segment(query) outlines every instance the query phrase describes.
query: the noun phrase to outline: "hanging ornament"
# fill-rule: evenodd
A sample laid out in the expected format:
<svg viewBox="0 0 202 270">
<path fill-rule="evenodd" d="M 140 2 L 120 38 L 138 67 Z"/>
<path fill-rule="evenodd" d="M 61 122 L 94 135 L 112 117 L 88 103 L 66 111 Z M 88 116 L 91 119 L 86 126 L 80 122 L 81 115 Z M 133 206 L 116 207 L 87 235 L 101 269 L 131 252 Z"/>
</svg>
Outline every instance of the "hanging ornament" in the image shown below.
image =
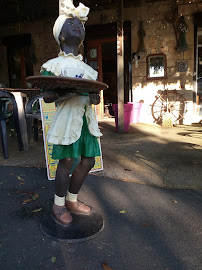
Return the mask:
<svg viewBox="0 0 202 270">
<path fill-rule="evenodd" d="M 186 24 L 184 16 L 180 16 L 180 23 L 178 27 L 180 32 L 179 43 L 178 51 L 182 52 L 187 50 L 188 48 L 188 47 L 185 34 L 186 33 L 188 28 Z"/>
</svg>

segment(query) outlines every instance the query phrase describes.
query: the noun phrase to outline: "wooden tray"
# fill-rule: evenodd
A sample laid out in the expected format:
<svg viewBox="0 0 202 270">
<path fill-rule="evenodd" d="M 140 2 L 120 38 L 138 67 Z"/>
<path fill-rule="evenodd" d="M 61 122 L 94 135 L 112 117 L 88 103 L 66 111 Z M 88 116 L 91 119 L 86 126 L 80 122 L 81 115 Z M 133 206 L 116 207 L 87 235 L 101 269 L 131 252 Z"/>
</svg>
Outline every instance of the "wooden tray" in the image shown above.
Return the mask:
<svg viewBox="0 0 202 270">
<path fill-rule="evenodd" d="M 45 91 L 64 91 L 80 93 L 95 93 L 108 88 L 108 85 L 104 83 L 97 81 L 90 80 L 78 78 L 63 77 L 57 76 L 30 76 L 26 78 L 26 82 L 32 85 L 32 89 L 36 87 L 44 90 Z"/>
</svg>

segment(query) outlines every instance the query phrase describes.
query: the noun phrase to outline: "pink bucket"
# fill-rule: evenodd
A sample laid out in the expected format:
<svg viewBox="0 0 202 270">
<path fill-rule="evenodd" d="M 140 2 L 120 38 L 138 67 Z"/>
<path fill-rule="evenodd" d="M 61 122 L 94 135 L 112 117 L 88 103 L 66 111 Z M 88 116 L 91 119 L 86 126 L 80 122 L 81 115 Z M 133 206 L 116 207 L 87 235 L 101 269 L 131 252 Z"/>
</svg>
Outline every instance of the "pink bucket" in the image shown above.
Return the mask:
<svg viewBox="0 0 202 270">
<path fill-rule="evenodd" d="M 127 102 L 127 104 L 131 104 L 133 106 L 130 119 L 130 123 L 137 123 L 139 122 L 141 107 L 142 109 L 142 103 L 136 102 Z"/>
<path fill-rule="evenodd" d="M 131 104 L 124 104 L 124 132 L 128 132 L 130 124 L 131 112 L 133 108 L 133 105 Z M 117 132 L 118 130 L 118 104 L 113 104 L 113 109 L 115 117 L 116 129 Z"/>
</svg>

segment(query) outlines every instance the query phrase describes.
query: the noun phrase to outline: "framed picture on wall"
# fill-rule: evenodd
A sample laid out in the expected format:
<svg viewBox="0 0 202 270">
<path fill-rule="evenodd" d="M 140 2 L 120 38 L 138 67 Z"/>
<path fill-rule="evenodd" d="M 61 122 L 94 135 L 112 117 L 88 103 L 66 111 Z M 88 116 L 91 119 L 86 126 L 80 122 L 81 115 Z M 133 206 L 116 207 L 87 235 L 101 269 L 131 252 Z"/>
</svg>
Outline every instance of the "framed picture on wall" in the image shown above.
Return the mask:
<svg viewBox="0 0 202 270">
<path fill-rule="evenodd" d="M 148 55 L 147 60 L 147 79 L 159 79 L 166 78 L 167 76 L 167 70 L 166 55 L 164 54 L 151 54 L 153 55 Z"/>
</svg>

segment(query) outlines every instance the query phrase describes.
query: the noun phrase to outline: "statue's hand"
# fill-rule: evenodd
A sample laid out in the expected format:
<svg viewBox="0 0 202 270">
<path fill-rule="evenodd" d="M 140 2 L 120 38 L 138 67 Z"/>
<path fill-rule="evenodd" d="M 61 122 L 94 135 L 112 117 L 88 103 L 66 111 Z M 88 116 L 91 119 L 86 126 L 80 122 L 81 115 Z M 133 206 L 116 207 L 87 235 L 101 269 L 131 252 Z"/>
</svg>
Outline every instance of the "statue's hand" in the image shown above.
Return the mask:
<svg viewBox="0 0 202 270">
<path fill-rule="evenodd" d="M 43 98 L 46 103 L 58 102 L 69 99 L 77 95 L 76 93 L 70 93 L 72 92 L 68 93 L 64 92 L 63 94 L 63 92 L 59 93 L 61 92 L 56 93 L 56 91 L 44 91 L 43 94 Z"/>
<path fill-rule="evenodd" d="M 100 94 L 98 93 L 91 93 L 93 94 L 89 94 L 91 104 L 98 105 L 100 102 Z"/>
<path fill-rule="evenodd" d="M 50 103 L 55 102 L 58 98 L 58 96 L 56 92 L 54 91 L 44 91 L 43 94 L 43 98 L 46 103 Z"/>
</svg>

